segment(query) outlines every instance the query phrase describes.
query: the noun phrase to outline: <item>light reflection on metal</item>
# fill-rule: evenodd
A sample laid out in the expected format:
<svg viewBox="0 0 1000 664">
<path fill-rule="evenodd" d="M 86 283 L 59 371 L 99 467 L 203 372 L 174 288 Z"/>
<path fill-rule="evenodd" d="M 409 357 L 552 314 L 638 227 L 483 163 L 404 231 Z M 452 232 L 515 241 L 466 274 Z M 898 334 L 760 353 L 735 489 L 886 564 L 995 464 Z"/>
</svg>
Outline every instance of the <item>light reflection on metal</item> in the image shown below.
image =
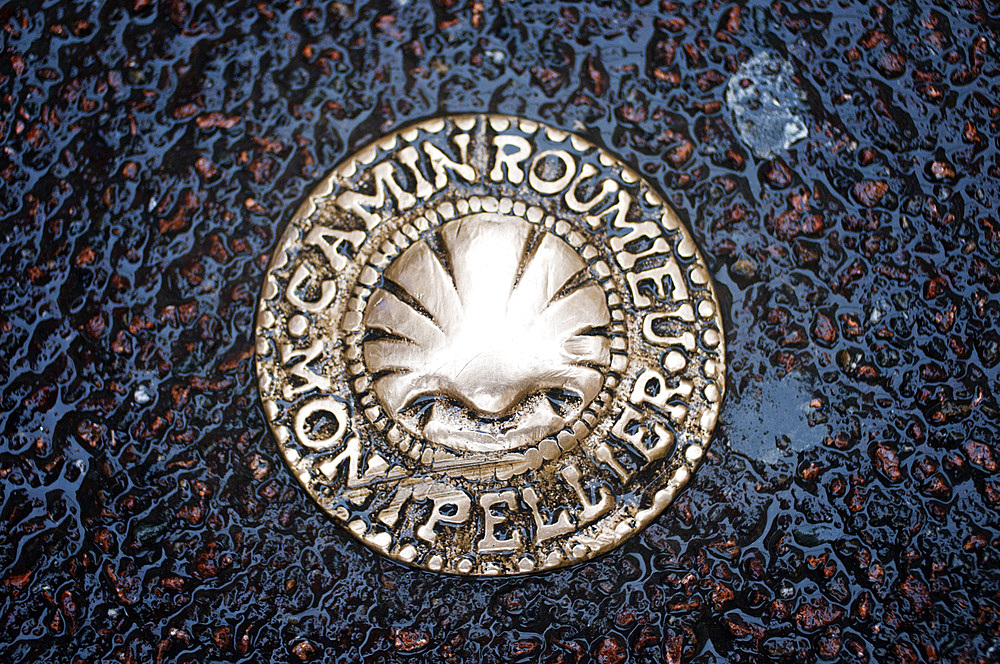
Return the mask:
<svg viewBox="0 0 1000 664">
<path fill-rule="evenodd" d="M 375 392 L 384 408 L 412 434 L 454 450 L 484 452 L 515 448 L 534 443 L 572 423 L 599 392 L 610 360 L 609 313 L 604 293 L 575 251 L 556 235 L 515 217 L 483 213 L 448 222 L 434 235 L 440 254 L 424 238 L 407 248 L 384 272 L 385 284 L 369 299 L 363 318 L 370 338 L 363 344 L 366 369 L 375 377 Z"/>
<path fill-rule="evenodd" d="M 256 337 L 258 377 L 266 416 L 291 469 L 318 503 L 371 548 L 414 566 L 460 574 L 518 574 L 584 561 L 619 545 L 665 510 L 697 466 L 713 430 L 725 388 L 725 354 L 720 312 L 706 266 L 683 223 L 647 181 L 614 157 L 581 138 L 536 122 L 503 116 L 454 116 L 404 128 L 353 155 L 322 181 L 292 219 L 275 251 L 261 295 Z"/>
</svg>

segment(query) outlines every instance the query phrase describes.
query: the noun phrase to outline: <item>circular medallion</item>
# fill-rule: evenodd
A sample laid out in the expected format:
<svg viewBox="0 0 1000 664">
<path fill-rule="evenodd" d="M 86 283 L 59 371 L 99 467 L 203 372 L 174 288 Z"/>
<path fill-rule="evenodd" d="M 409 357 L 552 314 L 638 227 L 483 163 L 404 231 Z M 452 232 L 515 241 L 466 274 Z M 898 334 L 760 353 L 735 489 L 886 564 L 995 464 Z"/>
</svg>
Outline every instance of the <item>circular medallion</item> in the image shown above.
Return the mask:
<svg viewBox="0 0 1000 664">
<path fill-rule="evenodd" d="M 384 555 L 430 570 L 477 575 L 518 574 L 564 566 L 614 549 L 665 510 L 697 466 L 714 429 L 726 382 L 722 320 L 708 270 L 690 234 L 660 195 L 634 170 L 587 140 L 533 121 L 491 114 L 436 118 L 395 132 L 348 158 L 320 183 L 290 221 L 272 257 L 261 296 L 256 332 L 257 370 L 266 417 L 290 468 L 313 498 L 362 542 Z"/>
</svg>

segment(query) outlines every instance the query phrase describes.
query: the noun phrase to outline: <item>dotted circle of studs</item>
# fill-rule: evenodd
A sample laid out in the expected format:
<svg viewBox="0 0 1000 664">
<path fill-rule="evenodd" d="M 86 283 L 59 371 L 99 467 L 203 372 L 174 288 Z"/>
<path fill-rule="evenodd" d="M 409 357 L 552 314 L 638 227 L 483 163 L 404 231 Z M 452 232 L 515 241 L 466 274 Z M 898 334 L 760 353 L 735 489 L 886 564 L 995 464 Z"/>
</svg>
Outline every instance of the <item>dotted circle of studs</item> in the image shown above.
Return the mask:
<svg viewBox="0 0 1000 664">
<path fill-rule="evenodd" d="M 570 245 L 585 262 L 596 282 L 603 288 L 612 322 L 610 328 L 612 365 L 620 364 L 604 377 L 601 391 L 583 410 L 573 423 L 529 446 L 506 452 L 494 464 L 520 469 L 512 474 L 518 474 L 539 468 L 544 460 L 552 460 L 576 447 L 581 439 L 590 434 L 614 400 L 622 373 L 628 362 L 627 336 L 625 328 L 626 313 L 621 296 L 616 290 L 609 260 L 572 223 L 545 212 L 542 208 L 506 197 L 498 199 L 492 196 L 469 196 L 432 207 L 413 219 L 402 224 L 371 255 L 361 271 L 344 315 L 345 319 L 352 316 L 359 331 L 352 331 L 346 341 L 345 355 L 354 390 L 365 418 L 392 444 L 412 459 L 420 460 L 436 446 L 413 435 L 402 427 L 385 411 L 371 388 L 372 384 L 363 361 L 362 346 L 364 333 L 362 317 L 370 297 L 378 287 L 380 275 L 395 258 L 430 231 L 450 221 L 472 214 L 491 212 L 518 217 L 559 237 Z"/>
</svg>

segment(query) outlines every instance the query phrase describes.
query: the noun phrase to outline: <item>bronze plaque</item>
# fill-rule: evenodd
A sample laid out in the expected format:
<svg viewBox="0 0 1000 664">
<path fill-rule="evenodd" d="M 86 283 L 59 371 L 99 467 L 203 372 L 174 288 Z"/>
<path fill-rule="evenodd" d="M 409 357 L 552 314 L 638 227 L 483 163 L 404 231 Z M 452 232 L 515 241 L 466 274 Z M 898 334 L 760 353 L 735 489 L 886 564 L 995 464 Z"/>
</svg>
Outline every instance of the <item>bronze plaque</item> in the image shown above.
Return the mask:
<svg viewBox="0 0 1000 664">
<path fill-rule="evenodd" d="M 462 115 L 428 120 L 388 135 L 347 159 L 322 180 L 291 219 L 273 255 L 261 295 L 256 333 L 257 369 L 265 414 L 290 469 L 318 504 L 369 547 L 392 558 L 429 570 L 471 575 L 523 574 L 586 560 L 620 545 L 664 511 L 697 467 L 716 423 L 725 385 L 724 337 L 719 307 L 706 266 L 687 228 L 646 179 L 603 149 L 573 134 L 529 120 L 497 115 Z"/>
</svg>

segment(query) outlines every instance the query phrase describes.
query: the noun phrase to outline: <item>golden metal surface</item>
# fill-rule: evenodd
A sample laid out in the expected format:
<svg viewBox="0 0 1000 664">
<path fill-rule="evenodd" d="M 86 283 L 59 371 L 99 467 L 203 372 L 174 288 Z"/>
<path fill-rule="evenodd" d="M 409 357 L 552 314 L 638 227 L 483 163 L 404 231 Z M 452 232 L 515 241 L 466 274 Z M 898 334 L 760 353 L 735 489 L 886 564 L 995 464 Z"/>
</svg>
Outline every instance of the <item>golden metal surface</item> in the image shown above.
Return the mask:
<svg viewBox="0 0 1000 664">
<path fill-rule="evenodd" d="M 397 131 L 348 158 L 318 185 L 289 223 L 273 255 L 262 292 L 256 330 L 257 369 L 264 410 L 286 462 L 312 497 L 355 536 L 377 552 L 429 570 L 478 575 L 527 573 L 585 560 L 617 547 L 663 512 L 696 469 L 715 426 L 725 387 L 724 337 L 719 307 L 707 269 L 687 229 L 651 185 L 628 166 L 584 139 L 540 123 L 506 116 L 469 115 L 433 119 Z"/>
</svg>

